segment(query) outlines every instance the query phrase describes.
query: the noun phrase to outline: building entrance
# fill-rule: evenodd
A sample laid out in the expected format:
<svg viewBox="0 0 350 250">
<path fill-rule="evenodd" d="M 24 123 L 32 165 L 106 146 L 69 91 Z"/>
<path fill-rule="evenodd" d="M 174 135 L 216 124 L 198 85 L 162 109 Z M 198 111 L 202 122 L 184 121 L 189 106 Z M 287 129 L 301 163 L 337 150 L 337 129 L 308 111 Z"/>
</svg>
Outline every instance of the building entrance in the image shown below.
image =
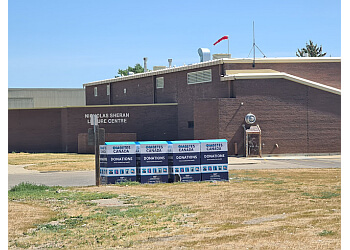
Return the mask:
<svg viewBox="0 0 350 250">
<path fill-rule="evenodd" d="M 246 129 L 245 130 L 245 153 L 246 157 L 261 157 L 262 152 L 261 151 L 261 130 L 258 124 L 255 126 L 250 126 L 250 128 Z"/>
</svg>

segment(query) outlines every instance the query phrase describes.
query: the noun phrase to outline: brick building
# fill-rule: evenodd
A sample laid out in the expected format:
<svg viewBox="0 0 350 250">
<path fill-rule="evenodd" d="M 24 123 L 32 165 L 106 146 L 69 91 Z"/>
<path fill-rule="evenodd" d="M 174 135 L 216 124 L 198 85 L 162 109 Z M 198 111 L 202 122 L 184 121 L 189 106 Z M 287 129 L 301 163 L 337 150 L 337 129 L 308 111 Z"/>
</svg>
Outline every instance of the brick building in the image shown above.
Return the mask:
<svg viewBox="0 0 350 250">
<path fill-rule="evenodd" d="M 254 127 L 259 127 L 259 151 L 263 154 L 302 153 L 335 153 L 340 152 L 341 133 L 340 129 L 341 125 L 341 62 L 340 58 L 269 58 L 255 59 L 253 68 L 253 59 L 220 59 L 179 67 L 174 67 L 84 84 L 86 107 L 70 107 L 50 109 L 9 109 L 9 151 L 25 151 L 76 152 L 85 143 L 83 138 L 90 126 L 89 121 L 90 114 L 99 114 L 100 127 L 106 130 L 106 140 L 121 141 L 208 139 L 223 138 L 229 141 L 229 154 L 246 155 L 247 145 L 251 142 L 245 135 Z M 257 122 L 247 125 L 245 118 L 247 114 L 254 114 Z"/>
</svg>

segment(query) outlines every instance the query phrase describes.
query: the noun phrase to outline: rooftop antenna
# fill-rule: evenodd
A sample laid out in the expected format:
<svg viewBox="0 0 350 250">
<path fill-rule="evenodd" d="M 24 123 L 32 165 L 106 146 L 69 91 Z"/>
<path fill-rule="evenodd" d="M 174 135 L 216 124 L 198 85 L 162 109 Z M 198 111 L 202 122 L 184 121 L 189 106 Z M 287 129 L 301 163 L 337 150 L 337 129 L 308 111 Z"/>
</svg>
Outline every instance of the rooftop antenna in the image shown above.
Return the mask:
<svg viewBox="0 0 350 250">
<path fill-rule="evenodd" d="M 252 50 L 253 50 L 253 64 L 252 66 L 254 69 L 255 65 L 255 47 L 259 49 L 259 50 L 263 55 L 265 59 L 266 57 L 266 56 L 256 44 L 255 41 L 255 37 L 254 24 L 254 20 L 253 23 L 253 45 L 249 53 L 248 57 L 249 57 Z"/>
</svg>

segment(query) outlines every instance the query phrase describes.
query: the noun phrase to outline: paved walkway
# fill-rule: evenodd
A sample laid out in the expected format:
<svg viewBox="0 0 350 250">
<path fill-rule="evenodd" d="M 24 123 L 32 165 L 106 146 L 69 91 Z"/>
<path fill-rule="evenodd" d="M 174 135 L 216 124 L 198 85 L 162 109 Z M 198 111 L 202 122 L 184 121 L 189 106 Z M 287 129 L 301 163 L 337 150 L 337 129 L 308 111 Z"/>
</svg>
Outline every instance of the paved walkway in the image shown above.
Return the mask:
<svg viewBox="0 0 350 250">
<path fill-rule="evenodd" d="M 341 155 L 333 155 L 311 156 L 299 156 L 293 155 L 287 156 L 283 156 L 257 158 L 233 157 L 229 157 L 229 170 L 238 169 L 278 169 L 301 168 L 341 168 Z"/>
<path fill-rule="evenodd" d="M 279 169 L 302 168 L 341 168 L 341 159 L 340 155 L 330 155 L 328 156 L 286 156 L 272 157 L 256 158 L 234 157 L 229 157 L 229 170 L 240 169 Z M 60 172 L 41 172 L 34 170 L 28 170 L 24 168 L 26 165 L 8 165 L 8 189 L 22 182 L 28 182 L 53 186 L 57 185 L 62 186 L 86 186 L 95 185 L 95 171 L 82 171 Z"/>
<path fill-rule="evenodd" d="M 95 185 L 95 171 L 85 171 L 49 172 L 41 172 L 34 170 L 28 170 L 23 167 L 28 165 L 8 165 L 8 189 L 22 182 L 27 182 L 47 185 L 50 186 L 57 186 L 55 185 L 64 186 L 86 186 Z"/>
</svg>

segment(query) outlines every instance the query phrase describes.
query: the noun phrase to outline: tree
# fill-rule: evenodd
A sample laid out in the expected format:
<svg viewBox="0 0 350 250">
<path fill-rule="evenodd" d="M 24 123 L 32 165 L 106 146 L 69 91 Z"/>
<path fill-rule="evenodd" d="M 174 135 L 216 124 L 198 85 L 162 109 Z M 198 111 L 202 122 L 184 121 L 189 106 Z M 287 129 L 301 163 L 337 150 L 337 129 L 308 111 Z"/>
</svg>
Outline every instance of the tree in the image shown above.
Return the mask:
<svg viewBox="0 0 350 250">
<path fill-rule="evenodd" d="M 326 53 L 322 53 L 322 44 L 319 48 L 316 43 L 315 46 L 311 40 L 309 40 L 309 44 L 306 43 L 306 48 L 298 49 L 297 53 L 296 51 L 296 56 L 301 57 L 322 57 L 326 55 Z"/>
<path fill-rule="evenodd" d="M 120 76 L 124 76 L 128 75 L 128 72 L 140 73 L 144 72 L 144 68 L 139 64 L 136 64 L 135 67 L 131 68 L 133 67 L 128 66 L 128 68 L 124 70 L 120 69 L 118 69 L 118 74 L 122 75 Z"/>
</svg>

